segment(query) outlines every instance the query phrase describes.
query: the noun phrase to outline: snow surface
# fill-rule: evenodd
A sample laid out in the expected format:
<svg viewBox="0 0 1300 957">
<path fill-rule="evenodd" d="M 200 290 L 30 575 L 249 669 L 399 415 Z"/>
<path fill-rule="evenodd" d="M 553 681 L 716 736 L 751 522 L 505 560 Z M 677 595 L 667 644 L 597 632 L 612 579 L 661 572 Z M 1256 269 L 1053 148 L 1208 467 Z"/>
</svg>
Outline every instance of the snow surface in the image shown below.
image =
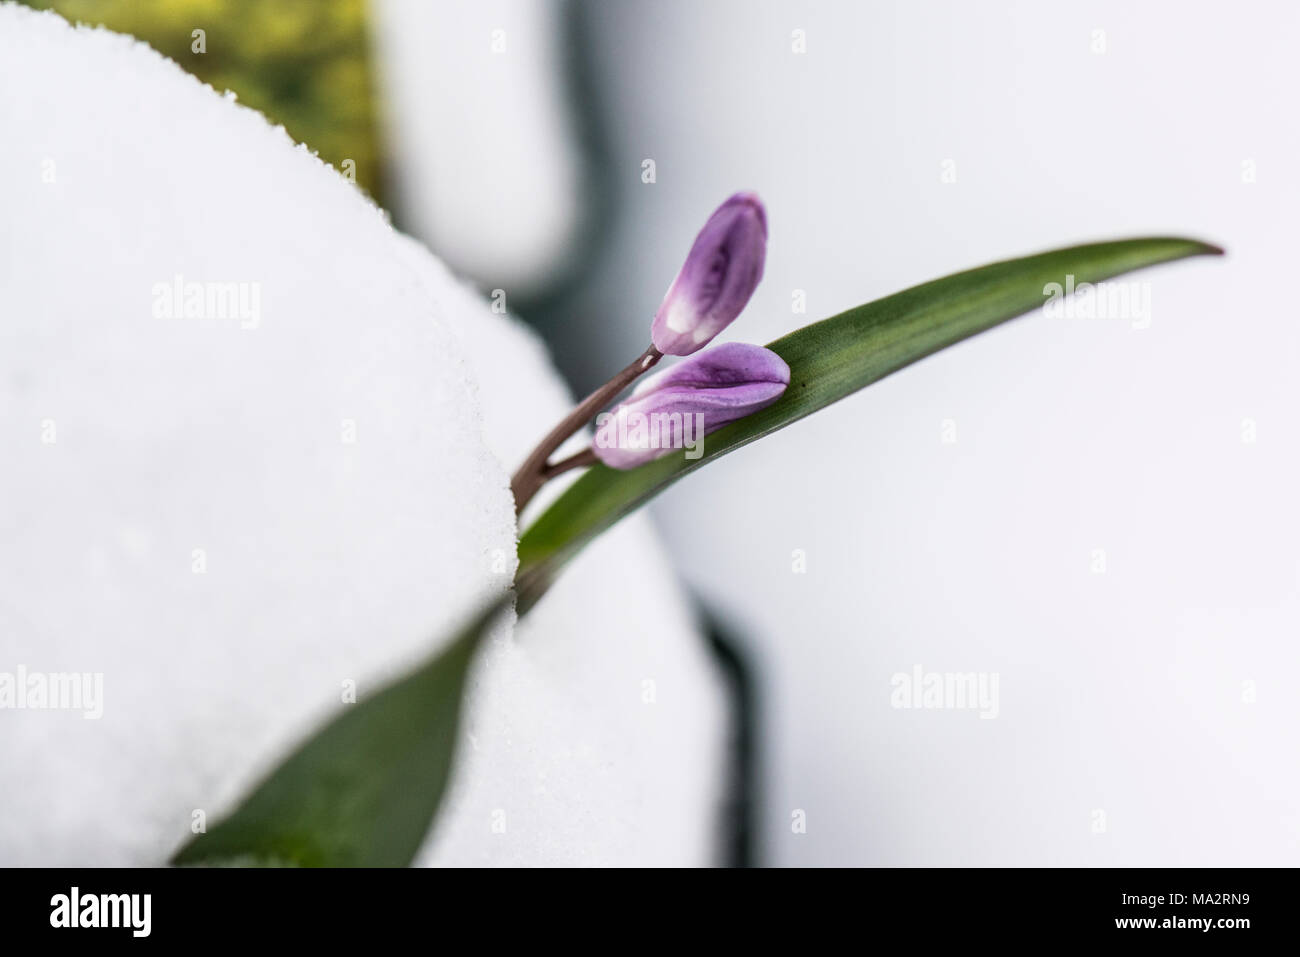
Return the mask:
<svg viewBox="0 0 1300 957">
<path fill-rule="evenodd" d="M 430 3 L 425 0 L 378 0 L 372 7 L 377 69 L 388 109 L 388 135 L 395 148 L 391 170 L 404 225 L 462 272 L 479 280 L 487 288 L 504 288 L 512 297 L 544 292 L 562 266 L 579 224 L 577 214 L 585 199 L 571 121 L 566 112 L 559 5 L 528 0 L 476 0 L 472 3 Z"/>
<path fill-rule="evenodd" d="M 0 205 L 5 211 L 0 253 L 0 670 L 103 673 L 103 718 L 89 721 L 77 710 L 0 710 L 0 864 L 156 864 L 187 836 L 195 808 L 218 817 L 292 742 L 337 708 L 348 680 L 362 693 L 426 653 L 480 600 L 507 587 L 514 564 L 515 527 L 506 469 L 569 401 L 538 343 L 391 226 L 357 190 L 282 132 L 128 37 L 68 25 L 59 17 L 5 4 L 0 7 Z M 721 692 L 679 589 L 648 528 L 638 519 L 596 544 L 517 631 L 503 623 L 477 664 L 453 795 L 419 861 L 442 864 L 693 864 L 711 861 L 723 719 Z M 160 317 L 160 303 L 179 275 L 185 283 L 238 283 L 249 309 L 242 318 Z"/>
</svg>

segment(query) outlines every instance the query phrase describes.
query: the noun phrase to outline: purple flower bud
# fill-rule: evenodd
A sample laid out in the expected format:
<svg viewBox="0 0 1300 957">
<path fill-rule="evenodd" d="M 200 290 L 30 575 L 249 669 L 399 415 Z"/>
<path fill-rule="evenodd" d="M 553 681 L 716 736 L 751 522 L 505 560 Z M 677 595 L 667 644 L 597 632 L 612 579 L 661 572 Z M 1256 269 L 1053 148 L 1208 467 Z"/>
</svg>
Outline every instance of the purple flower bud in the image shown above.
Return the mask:
<svg viewBox="0 0 1300 957">
<path fill-rule="evenodd" d="M 762 203 L 755 193 L 743 192 L 732 196 L 714 212 L 698 235 L 682 268 L 667 293 L 652 322 L 652 342 L 664 354 L 686 356 L 701 349 L 738 316 L 749 300 L 763 273 L 767 234 L 766 216 Z"/>
<path fill-rule="evenodd" d="M 631 469 L 680 448 L 690 460 L 703 455 L 703 436 L 774 403 L 785 391 L 790 381 L 790 369 L 778 355 L 762 346 L 729 342 L 682 362 L 643 381 L 626 401 L 598 417 L 593 449 L 598 459 L 614 469 Z"/>
</svg>

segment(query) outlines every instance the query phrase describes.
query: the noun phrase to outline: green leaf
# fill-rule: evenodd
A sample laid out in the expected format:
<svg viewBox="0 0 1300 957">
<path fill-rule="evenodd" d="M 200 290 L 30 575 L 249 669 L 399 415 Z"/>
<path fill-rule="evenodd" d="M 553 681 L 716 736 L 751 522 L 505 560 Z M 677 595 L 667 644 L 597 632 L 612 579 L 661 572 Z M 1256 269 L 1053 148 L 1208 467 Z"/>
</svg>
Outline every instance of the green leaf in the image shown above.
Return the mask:
<svg viewBox="0 0 1300 957">
<path fill-rule="evenodd" d="M 1044 304 L 1047 283 L 1064 283 L 1068 273 L 1078 282 L 1098 282 L 1135 269 L 1196 255 L 1223 254 L 1218 247 L 1182 238 L 1143 238 L 1077 246 L 984 266 L 916 286 L 795 331 L 769 345 L 791 368 L 791 383 L 784 396 L 772 406 L 709 435 L 703 456 L 693 461 L 674 453 L 630 471 L 617 471 L 601 465 L 592 466 L 530 526 L 518 545 L 521 570 L 549 560 L 562 550 L 570 554 L 686 474 L 739 447 L 786 426 L 926 356 Z"/>
<path fill-rule="evenodd" d="M 681 476 L 720 455 L 806 416 L 922 357 L 1042 304 L 1044 285 L 1073 274 L 1078 282 L 1095 282 L 1140 267 L 1194 255 L 1221 253 L 1216 247 L 1183 239 L 1141 239 L 1077 247 L 992 265 L 928 283 L 799 330 L 770 345 L 791 365 L 792 381 L 785 395 L 773 406 L 711 435 L 703 458 L 692 462 L 674 454 L 627 473 L 594 466 L 554 502 L 522 538 L 515 596 L 520 615 L 535 604 L 564 563 L 589 540 Z M 172 863 L 218 865 L 401 866 L 413 860 L 441 800 L 450 774 L 466 672 L 482 636 L 510 602 L 509 594 L 490 603 L 444 649 L 413 672 L 343 712 L 304 743 L 221 822 L 177 851 Z"/>
<path fill-rule="evenodd" d="M 480 637 L 509 601 L 497 600 L 464 629 L 451 644 L 412 673 L 346 709 L 302 745 L 249 795 L 233 814 L 206 833 L 199 834 L 174 855 L 172 864 L 291 866 L 404 866 L 410 863 L 428 829 L 448 781 L 457 733 L 459 709 L 467 670 Z"/>
<path fill-rule="evenodd" d="M 467 672 L 478 643 L 512 601 L 532 606 L 568 557 L 562 553 L 517 574 L 514 591 L 487 602 L 449 644 L 413 672 L 351 706 L 315 733 L 258 785 L 230 816 L 183 846 L 170 862 L 179 865 L 240 866 L 406 866 L 415 856 L 445 792 L 457 738 L 460 706 Z"/>
</svg>

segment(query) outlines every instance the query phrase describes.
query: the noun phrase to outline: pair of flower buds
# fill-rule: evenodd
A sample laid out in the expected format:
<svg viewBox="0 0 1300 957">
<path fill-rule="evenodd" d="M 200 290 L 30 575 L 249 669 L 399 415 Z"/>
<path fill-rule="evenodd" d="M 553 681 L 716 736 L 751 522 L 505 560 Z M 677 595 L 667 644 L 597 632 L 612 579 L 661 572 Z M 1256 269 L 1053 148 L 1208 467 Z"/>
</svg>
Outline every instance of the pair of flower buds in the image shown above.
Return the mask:
<svg viewBox="0 0 1300 957">
<path fill-rule="evenodd" d="M 599 418 L 593 449 L 596 458 L 615 469 L 631 469 L 673 451 L 647 441 L 645 429 L 629 428 L 629 423 L 655 422 L 654 416 L 694 416 L 703 436 L 774 403 L 784 392 L 790 381 L 790 368 L 776 353 L 754 344 L 730 343 L 699 353 L 744 309 L 763 274 L 768 229 L 763 205 L 755 194 L 746 192 L 733 195 L 714 212 L 697 237 L 684 264 L 655 315 L 651 328 L 653 347 L 664 355 L 694 356 L 642 381 L 627 399 Z"/>
</svg>

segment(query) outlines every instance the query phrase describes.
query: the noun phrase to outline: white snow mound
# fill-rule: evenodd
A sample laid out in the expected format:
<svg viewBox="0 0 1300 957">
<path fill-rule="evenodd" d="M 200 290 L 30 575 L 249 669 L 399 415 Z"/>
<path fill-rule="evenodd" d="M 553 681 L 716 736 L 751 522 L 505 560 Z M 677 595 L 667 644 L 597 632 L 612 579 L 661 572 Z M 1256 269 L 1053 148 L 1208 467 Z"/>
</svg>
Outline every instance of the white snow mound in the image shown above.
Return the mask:
<svg viewBox="0 0 1300 957">
<path fill-rule="evenodd" d="M 516 457 L 568 402 L 539 345 L 403 236 L 350 184 L 258 114 L 233 104 L 135 40 L 10 5 L 0 5 L 0 201 L 5 223 L 0 242 L 0 673 L 102 675 L 102 694 L 91 709 L 0 708 L 0 864 L 160 864 L 188 835 L 197 809 L 214 821 L 301 736 L 338 708 L 353 681 L 360 695 L 430 651 L 480 600 L 507 587 L 515 566 L 515 523 L 503 457 Z M 454 793 L 420 859 L 425 863 L 701 863 L 709 861 L 722 717 L 720 694 L 681 596 L 646 526 L 631 522 L 585 555 L 517 635 L 503 625 L 476 667 Z M 629 609 L 654 609 L 653 622 L 630 618 Z"/>
</svg>

